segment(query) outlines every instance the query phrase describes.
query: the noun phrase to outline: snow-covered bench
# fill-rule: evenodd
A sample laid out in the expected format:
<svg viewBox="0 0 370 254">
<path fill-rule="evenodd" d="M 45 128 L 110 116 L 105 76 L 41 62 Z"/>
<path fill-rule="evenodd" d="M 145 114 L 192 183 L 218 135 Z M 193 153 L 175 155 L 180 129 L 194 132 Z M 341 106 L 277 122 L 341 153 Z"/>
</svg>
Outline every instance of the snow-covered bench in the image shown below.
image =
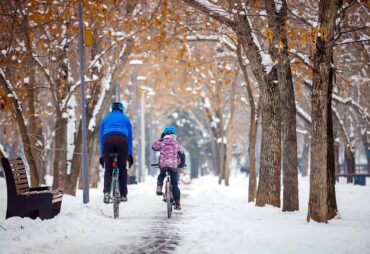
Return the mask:
<svg viewBox="0 0 370 254">
<path fill-rule="evenodd" d="M 53 190 L 48 186 L 44 187 L 30 188 L 28 182 L 25 166 L 21 158 L 10 160 L 3 158 L 1 160 L 6 179 L 7 187 L 7 206 L 6 219 L 14 216 L 35 218 L 39 217 L 43 220 L 52 218 L 60 212 L 63 194 L 61 191 Z"/>
</svg>

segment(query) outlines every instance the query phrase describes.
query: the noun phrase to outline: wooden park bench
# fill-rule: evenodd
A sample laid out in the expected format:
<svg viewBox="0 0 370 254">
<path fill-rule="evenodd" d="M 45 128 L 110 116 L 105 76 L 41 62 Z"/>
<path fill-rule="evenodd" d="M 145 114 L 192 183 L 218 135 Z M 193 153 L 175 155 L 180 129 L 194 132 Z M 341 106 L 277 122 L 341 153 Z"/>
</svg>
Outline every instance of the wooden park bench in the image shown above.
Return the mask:
<svg viewBox="0 0 370 254">
<path fill-rule="evenodd" d="M 3 158 L 1 160 L 6 179 L 7 189 L 7 205 L 6 220 L 10 217 L 18 216 L 23 218 L 28 217 L 35 219 L 38 217 L 42 219 L 48 219 L 52 218 L 60 212 L 63 193 L 57 190 L 51 190 L 50 186 L 42 187 L 30 188 L 28 182 L 25 166 L 21 158 L 10 160 Z"/>
</svg>

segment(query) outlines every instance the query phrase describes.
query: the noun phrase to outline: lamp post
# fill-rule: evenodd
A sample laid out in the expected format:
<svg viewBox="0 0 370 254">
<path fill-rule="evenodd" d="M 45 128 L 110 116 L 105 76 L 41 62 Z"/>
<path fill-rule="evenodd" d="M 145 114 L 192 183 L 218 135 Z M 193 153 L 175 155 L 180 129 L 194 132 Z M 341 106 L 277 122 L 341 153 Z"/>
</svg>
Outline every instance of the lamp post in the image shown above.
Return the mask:
<svg viewBox="0 0 370 254">
<path fill-rule="evenodd" d="M 80 73 L 81 96 L 82 118 L 82 127 L 81 125 L 82 133 L 82 168 L 83 190 L 83 203 L 85 204 L 89 202 L 89 178 L 88 174 L 87 155 L 86 129 L 86 111 L 85 98 L 84 75 L 84 57 L 83 34 L 82 11 L 81 0 L 78 0 L 78 18 L 79 26 L 78 30 L 79 46 Z"/>
<path fill-rule="evenodd" d="M 134 80 L 133 78 L 134 86 L 134 114 L 135 124 L 134 129 L 135 139 L 137 142 L 137 154 L 138 154 L 136 162 L 137 162 L 137 172 L 138 182 L 140 182 L 141 176 L 141 156 L 140 129 L 138 128 L 139 124 L 140 118 L 138 118 L 139 114 L 138 97 L 139 90 L 137 77 L 136 74 L 136 70 L 134 70 Z M 128 64 L 138 66 L 143 64 L 143 60 L 131 60 Z"/>
<path fill-rule="evenodd" d="M 144 179 L 145 156 L 146 152 L 145 149 L 145 92 L 143 88 L 144 87 L 139 87 L 139 94 L 138 94 L 140 98 L 140 150 L 139 177 L 139 182 L 142 182 Z M 147 79 L 146 78 L 142 76 L 138 76 L 136 81 L 144 81 Z"/>
</svg>

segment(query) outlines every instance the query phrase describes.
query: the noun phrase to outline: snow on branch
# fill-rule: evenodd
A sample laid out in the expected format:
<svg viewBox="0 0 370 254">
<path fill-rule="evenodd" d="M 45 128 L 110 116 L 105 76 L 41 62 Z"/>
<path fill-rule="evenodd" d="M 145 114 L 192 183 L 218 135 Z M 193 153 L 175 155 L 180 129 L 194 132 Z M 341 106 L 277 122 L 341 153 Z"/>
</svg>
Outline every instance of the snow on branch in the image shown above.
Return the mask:
<svg viewBox="0 0 370 254">
<path fill-rule="evenodd" d="M 8 94 L 9 99 L 10 98 L 14 108 L 15 112 L 16 118 L 19 124 L 25 129 L 26 129 L 26 122 L 22 112 L 22 108 L 14 89 L 13 86 L 9 80 L 7 80 L 5 74 L 1 68 L 0 69 L 0 85 L 4 86 Z"/>
<path fill-rule="evenodd" d="M 340 118 L 336 108 L 334 107 L 332 107 L 333 113 L 334 116 L 340 126 L 337 127 L 339 127 L 341 132 L 342 132 L 345 139 L 347 139 L 344 141 L 348 144 L 350 144 L 350 140 L 345 130 L 344 125 L 344 124 Z"/>
<path fill-rule="evenodd" d="M 76 89 L 79 88 L 80 84 L 81 84 L 81 80 L 78 80 L 75 84 L 70 87 L 69 92 L 65 99 L 62 100 L 61 105 L 61 109 L 62 111 L 65 110 L 68 105 L 69 101 L 73 94 Z M 91 79 L 85 75 L 84 77 L 84 81 L 85 83 L 98 81 L 99 79 L 99 77 L 95 75 L 92 76 L 92 79 Z"/>
<path fill-rule="evenodd" d="M 333 94 L 332 96 L 333 100 L 337 102 L 345 105 L 348 104 L 352 106 L 361 114 L 363 118 L 367 119 L 368 122 L 370 122 L 370 114 L 368 113 L 366 108 L 364 108 L 358 103 L 351 98 L 352 97 L 347 98 L 343 98 L 336 94 Z"/>
<path fill-rule="evenodd" d="M 272 60 L 271 56 L 269 53 L 265 53 L 260 44 L 257 38 L 255 33 L 251 32 L 251 35 L 253 39 L 253 41 L 256 46 L 257 47 L 262 59 L 262 61 L 261 63 L 265 68 L 266 73 L 269 74 L 271 71 L 274 65 L 273 61 Z"/>
<path fill-rule="evenodd" d="M 336 94 L 332 94 L 332 96 L 333 102 L 342 103 L 340 104 L 347 105 L 347 104 L 349 105 L 356 109 L 359 114 L 369 122 L 370 122 L 370 115 L 367 110 L 368 109 L 361 106 L 361 105 L 350 97 L 346 98 L 343 98 Z M 312 82 L 306 81 L 304 81 L 304 85 L 310 89 L 312 89 Z"/>
<path fill-rule="evenodd" d="M 311 116 L 302 108 L 300 106 L 296 100 L 296 107 L 297 113 L 306 123 L 311 124 L 312 122 Z"/>
<path fill-rule="evenodd" d="M 196 0 L 196 2 L 197 2 L 206 8 L 212 13 L 216 13 L 222 16 L 224 16 L 228 18 L 230 18 L 230 16 L 228 12 L 220 8 L 214 4 L 210 2 L 207 0 Z"/>
<path fill-rule="evenodd" d="M 103 88 L 100 96 L 98 101 L 94 107 L 94 108 L 91 120 L 89 121 L 88 128 L 91 131 L 93 131 L 96 126 L 96 117 L 101 110 L 102 105 L 107 92 L 110 89 L 113 75 L 109 68 L 107 72 L 108 73 L 102 80 Z"/>
<path fill-rule="evenodd" d="M 53 81 L 50 75 L 50 73 L 48 69 L 44 67 L 40 60 L 38 58 L 36 54 L 34 53 L 32 53 L 32 56 L 35 62 L 39 67 L 46 77 L 50 83 L 51 84 L 53 84 Z"/>
<path fill-rule="evenodd" d="M 182 1 L 188 4 L 194 8 L 201 11 L 205 14 L 212 18 L 213 18 L 218 21 L 225 25 L 232 27 L 235 25 L 231 15 L 225 10 L 212 3 L 207 0 L 184 0 Z"/>
<path fill-rule="evenodd" d="M 22 110 L 19 100 L 13 87 L 13 86 L 10 81 L 6 79 L 6 76 L 2 69 L 0 69 L 0 74 L 3 80 L 2 84 L 4 84 L 6 88 L 7 92 L 8 90 L 8 95 L 6 96 L 14 98 L 18 106 L 18 108 L 21 112 Z"/>
<path fill-rule="evenodd" d="M 311 69 L 313 69 L 313 64 L 309 58 L 309 55 L 307 55 L 299 52 L 298 53 L 296 49 L 291 49 L 290 48 L 289 53 L 293 55 L 302 61 L 305 65 Z"/>
<path fill-rule="evenodd" d="M 117 42 L 120 42 L 134 35 L 132 34 L 125 37 L 121 37 L 116 40 L 118 41 L 113 42 L 110 46 L 99 54 L 95 55 L 95 56 L 88 68 L 89 69 L 93 68 L 94 67 L 100 68 L 100 65 L 98 63 L 99 60 L 107 53 L 119 43 Z M 120 55 L 123 54 L 121 50 Z"/>
<path fill-rule="evenodd" d="M 277 13 L 279 13 L 283 5 L 282 1 L 280 0 L 275 0 L 274 2 Z"/>
</svg>

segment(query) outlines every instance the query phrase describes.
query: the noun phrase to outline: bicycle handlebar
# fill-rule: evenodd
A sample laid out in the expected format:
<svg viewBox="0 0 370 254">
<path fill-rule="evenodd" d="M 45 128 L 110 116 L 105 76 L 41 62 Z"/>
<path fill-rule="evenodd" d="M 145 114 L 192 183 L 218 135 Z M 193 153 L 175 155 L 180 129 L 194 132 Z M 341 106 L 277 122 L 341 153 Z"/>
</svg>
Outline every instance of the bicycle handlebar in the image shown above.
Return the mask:
<svg viewBox="0 0 370 254">
<path fill-rule="evenodd" d="M 159 164 L 157 163 L 151 163 L 153 164 L 149 164 L 154 167 L 159 167 Z M 184 166 L 185 167 L 187 167 L 186 163 Z"/>
</svg>

